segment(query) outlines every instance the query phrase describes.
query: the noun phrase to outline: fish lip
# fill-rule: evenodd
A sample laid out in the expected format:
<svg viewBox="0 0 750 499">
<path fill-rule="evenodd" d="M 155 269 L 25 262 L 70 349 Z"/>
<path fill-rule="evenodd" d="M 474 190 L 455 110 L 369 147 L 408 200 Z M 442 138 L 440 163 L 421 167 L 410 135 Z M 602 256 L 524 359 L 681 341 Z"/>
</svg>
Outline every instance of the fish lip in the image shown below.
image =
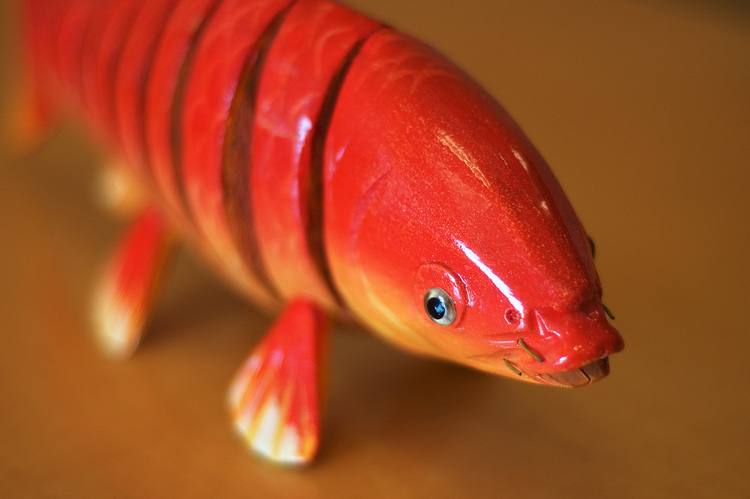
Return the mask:
<svg viewBox="0 0 750 499">
<path fill-rule="evenodd" d="M 579 368 L 561 372 L 537 374 L 534 377 L 541 382 L 548 385 L 553 386 L 572 388 L 589 385 L 607 376 L 610 370 L 609 365 L 609 358 L 606 356 L 586 364 Z"/>
</svg>

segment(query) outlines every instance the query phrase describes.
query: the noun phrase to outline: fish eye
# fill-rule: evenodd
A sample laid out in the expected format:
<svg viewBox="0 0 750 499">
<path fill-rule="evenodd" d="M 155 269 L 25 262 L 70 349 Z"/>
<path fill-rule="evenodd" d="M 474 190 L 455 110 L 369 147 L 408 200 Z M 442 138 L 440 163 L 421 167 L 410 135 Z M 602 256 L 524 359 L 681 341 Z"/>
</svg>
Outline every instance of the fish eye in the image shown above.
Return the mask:
<svg viewBox="0 0 750 499">
<path fill-rule="evenodd" d="M 453 300 L 447 292 L 440 288 L 430 288 L 424 296 L 424 307 L 427 314 L 434 323 L 441 325 L 448 325 L 454 322 L 456 318 L 456 313 L 455 304 Z"/>
</svg>

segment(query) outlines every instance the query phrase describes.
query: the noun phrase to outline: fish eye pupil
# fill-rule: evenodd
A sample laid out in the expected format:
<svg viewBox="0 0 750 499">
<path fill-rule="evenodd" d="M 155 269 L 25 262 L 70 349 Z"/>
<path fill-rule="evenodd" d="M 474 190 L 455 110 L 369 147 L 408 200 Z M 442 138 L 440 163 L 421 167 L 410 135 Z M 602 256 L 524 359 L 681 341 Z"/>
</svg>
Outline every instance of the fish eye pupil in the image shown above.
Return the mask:
<svg viewBox="0 0 750 499">
<path fill-rule="evenodd" d="M 431 320 L 435 323 L 442 326 L 450 325 L 455 321 L 457 316 L 455 303 L 449 294 L 444 290 L 440 288 L 430 288 L 424 296 L 424 307 L 425 311 Z"/>
<path fill-rule="evenodd" d="M 427 304 L 427 310 L 429 315 L 434 319 L 438 320 L 442 319 L 445 315 L 446 310 L 445 305 L 442 300 L 438 297 L 433 297 L 428 299 Z"/>
</svg>

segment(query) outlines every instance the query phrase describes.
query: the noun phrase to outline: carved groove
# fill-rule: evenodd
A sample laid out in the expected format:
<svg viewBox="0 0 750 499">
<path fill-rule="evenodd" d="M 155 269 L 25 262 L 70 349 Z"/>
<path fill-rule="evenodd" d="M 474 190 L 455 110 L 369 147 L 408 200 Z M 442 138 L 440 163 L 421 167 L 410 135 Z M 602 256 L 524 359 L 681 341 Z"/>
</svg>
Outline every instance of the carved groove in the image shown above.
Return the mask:
<svg viewBox="0 0 750 499">
<path fill-rule="evenodd" d="M 250 51 L 246 63 L 242 70 L 230 108 L 224 137 L 221 172 L 222 176 L 222 190 L 227 221 L 232 236 L 243 260 L 248 269 L 272 296 L 279 297 L 280 295 L 269 275 L 262 258 L 252 206 L 252 194 L 250 186 L 252 130 L 255 117 L 258 89 L 265 59 L 279 29 L 289 10 L 291 4 L 277 14 L 265 29 Z"/>
<path fill-rule="evenodd" d="M 206 28 L 218 9 L 222 0 L 215 0 L 208 10 L 194 33 L 179 72 L 171 109 L 170 141 L 172 156 L 172 164 L 175 184 L 178 191 L 184 214 L 197 228 L 188 199 L 182 163 L 182 147 L 181 126 L 183 119 L 184 103 L 188 80 L 193 60 Z"/>
<path fill-rule="evenodd" d="M 328 86 L 322 106 L 314 127 L 311 145 L 311 159 L 308 189 L 308 199 L 307 243 L 309 253 L 317 270 L 339 306 L 345 309 L 345 304 L 341 294 L 333 278 L 326 247 L 324 230 L 325 212 L 324 206 L 325 196 L 324 164 L 325 160 L 325 147 L 331 122 L 342 86 L 353 61 L 370 35 L 356 42 L 347 54 Z"/>
<path fill-rule="evenodd" d="M 121 43 L 116 49 L 116 53 L 110 67 L 106 68 L 107 73 L 116 76 L 110 81 L 111 85 L 104 91 L 108 92 L 107 98 L 98 100 L 103 103 L 107 108 L 103 113 L 108 126 L 111 127 L 111 133 L 117 140 L 121 137 L 118 125 L 116 113 L 116 90 L 122 57 L 124 51 L 124 47 Z M 142 6 L 137 6 L 128 12 L 128 18 L 123 36 L 123 40 L 129 40 L 133 29 L 135 28 L 135 20 Z"/>
<path fill-rule="evenodd" d="M 147 104 L 147 93 L 151 76 L 156 51 L 160 44 L 163 37 L 172 14 L 176 5 L 177 0 L 171 0 L 169 7 L 165 10 L 163 18 L 160 21 L 158 30 L 147 50 L 146 59 L 144 63 L 143 70 L 139 84 L 136 90 L 136 103 L 139 123 L 140 123 L 138 140 L 140 145 L 139 150 L 141 164 L 146 172 L 153 175 L 148 144 L 146 121 L 147 112 L 146 108 Z M 151 177 L 152 184 L 155 184 L 155 179 Z"/>
</svg>

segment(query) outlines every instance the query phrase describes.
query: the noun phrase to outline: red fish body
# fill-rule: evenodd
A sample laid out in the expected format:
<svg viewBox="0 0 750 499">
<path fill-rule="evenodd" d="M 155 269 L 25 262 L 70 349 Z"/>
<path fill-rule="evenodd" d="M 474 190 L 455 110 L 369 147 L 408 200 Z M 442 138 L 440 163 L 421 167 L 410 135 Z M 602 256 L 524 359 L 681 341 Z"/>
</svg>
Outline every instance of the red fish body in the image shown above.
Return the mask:
<svg viewBox="0 0 750 499">
<path fill-rule="evenodd" d="M 25 3 L 30 74 L 33 80 L 34 113 L 70 102 L 83 112 L 98 133 L 117 151 L 149 199 L 108 270 L 97 308 L 99 338 L 114 354 L 129 354 L 137 345 L 170 248 L 178 239 L 189 240 L 238 287 L 259 303 L 284 305 L 280 319 L 240 371 L 229 394 L 236 426 L 254 449 L 282 462 L 310 461 L 318 445 L 320 384 L 328 314 L 351 317 L 390 341 L 409 350 L 527 381 L 560 386 L 581 386 L 608 374 L 607 356 L 622 349 L 622 338 L 608 323 L 588 238 L 550 169 L 505 111 L 467 76 L 433 50 L 370 19 L 327 0 L 29 0 Z"/>
</svg>

